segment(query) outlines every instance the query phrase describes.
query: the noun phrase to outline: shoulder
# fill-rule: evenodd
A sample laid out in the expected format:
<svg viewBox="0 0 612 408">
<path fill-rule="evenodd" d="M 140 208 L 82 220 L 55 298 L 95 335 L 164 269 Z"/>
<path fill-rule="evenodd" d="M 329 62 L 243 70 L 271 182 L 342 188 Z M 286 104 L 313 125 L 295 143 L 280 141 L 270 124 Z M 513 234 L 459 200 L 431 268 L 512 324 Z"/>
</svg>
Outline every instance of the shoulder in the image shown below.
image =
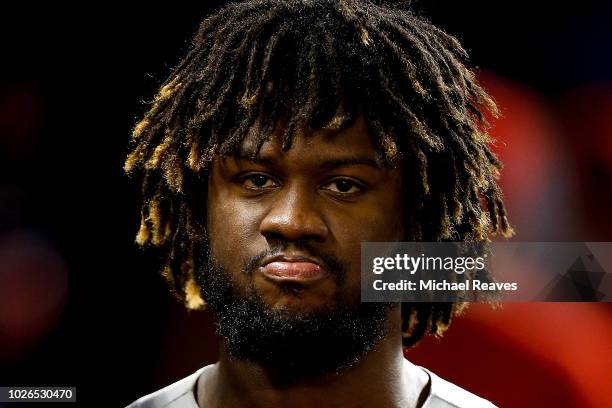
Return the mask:
<svg viewBox="0 0 612 408">
<path fill-rule="evenodd" d="M 430 381 L 430 392 L 423 405 L 423 408 L 495 408 L 496 406 L 489 401 L 478 396 L 450 382 L 445 380 L 429 370 L 423 367 L 419 367 L 429 375 Z"/>
<path fill-rule="evenodd" d="M 201 368 L 192 374 L 178 381 L 152 393 L 142 397 L 130 404 L 125 408 L 198 408 L 193 390 L 200 375 L 204 370 L 209 370 L 214 365 L 210 365 Z"/>
</svg>

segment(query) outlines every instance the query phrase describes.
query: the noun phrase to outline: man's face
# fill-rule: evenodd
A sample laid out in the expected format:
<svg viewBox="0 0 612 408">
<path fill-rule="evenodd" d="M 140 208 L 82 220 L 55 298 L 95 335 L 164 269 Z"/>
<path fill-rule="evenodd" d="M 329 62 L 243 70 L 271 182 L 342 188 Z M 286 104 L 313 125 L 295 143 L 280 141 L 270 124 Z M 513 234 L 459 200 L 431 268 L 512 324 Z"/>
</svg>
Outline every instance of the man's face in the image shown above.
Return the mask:
<svg viewBox="0 0 612 408">
<path fill-rule="evenodd" d="M 242 145 L 243 158 L 233 157 L 218 160 L 213 163 L 209 181 L 207 209 L 209 234 L 212 252 L 220 264 L 229 271 L 237 286 L 242 289 L 252 286 L 263 298 L 268 307 L 308 314 L 329 306 L 338 295 L 357 303 L 360 295 L 360 244 L 364 241 L 401 241 L 403 230 L 400 170 L 381 167 L 363 120 L 359 120 L 353 126 L 332 137 L 324 132 L 315 132 L 310 139 L 297 134 L 289 151 L 282 152 L 279 137 L 274 137 L 263 145 L 257 161 L 247 159 L 253 148 L 248 137 Z M 325 264 L 326 257 L 335 260 L 345 269 L 342 283 Z M 273 259 L 267 256 L 271 253 L 282 257 L 266 269 L 262 264 Z M 258 260 L 250 273 L 244 273 L 243 267 L 254 259 Z M 293 268 L 287 261 L 301 261 Z M 322 268 L 314 267 L 309 261 L 317 262 Z M 283 290 L 288 285 L 296 290 Z M 293 273 L 297 279 L 289 279 Z"/>
<path fill-rule="evenodd" d="M 367 132 L 365 123 L 360 118 L 349 128 L 333 135 L 323 131 L 314 132 L 310 137 L 300 134 L 295 135 L 291 149 L 283 153 L 277 134 L 263 145 L 256 160 L 248 159 L 254 148 L 252 137 L 246 137 L 238 156 L 220 158 L 213 162 L 209 178 L 207 209 L 207 227 L 212 265 L 202 279 L 202 286 L 216 286 L 218 291 L 230 291 L 234 304 L 255 303 L 260 317 L 246 316 L 252 313 L 236 309 L 233 314 L 243 314 L 248 321 L 232 325 L 243 326 L 254 320 L 276 319 L 290 322 L 280 330 L 298 330 L 295 322 L 332 321 L 339 327 L 341 319 L 363 319 L 370 313 L 370 319 L 384 320 L 381 307 L 370 305 L 370 309 L 360 304 L 360 244 L 365 241 L 402 241 L 403 229 L 400 168 L 383 167 Z M 217 316 L 229 307 L 210 298 L 215 296 L 209 288 L 203 292 Z M 353 321 L 347 324 L 347 331 L 355 331 L 354 325 L 364 326 L 364 332 L 380 330 L 367 328 L 368 323 Z M 240 336 L 234 329 L 225 330 L 225 336 Z M 220 274 L 230 282 L 221 283 Z"/>
</svg>

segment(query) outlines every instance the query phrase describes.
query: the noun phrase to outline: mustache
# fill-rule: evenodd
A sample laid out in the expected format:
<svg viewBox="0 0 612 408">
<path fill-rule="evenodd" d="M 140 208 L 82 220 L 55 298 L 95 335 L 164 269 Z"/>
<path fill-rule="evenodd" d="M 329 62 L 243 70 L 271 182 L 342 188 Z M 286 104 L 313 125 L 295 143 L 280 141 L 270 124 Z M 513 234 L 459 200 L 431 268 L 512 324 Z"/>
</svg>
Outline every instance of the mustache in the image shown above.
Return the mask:
<svg viewBox="0 0 612 408">
<path fill-rule="evenodd" d="M 348 264 L 333 254 L 322 252 L 306 242 L 292 241 L 293 247 L 310 256 L 318 258 L 323 262 L 323 267 L 335 277 L 337 281 L 342 281 L 344 278 L 348 269 Z M 245 274 L 250 275 L 258 268 L 263 266 L 263 259 L 280 254 L 288 248 L 291 243 L 283 241 L 260 253 L 246 260 L 242 266 L 242 269 Z"/>
</svg>

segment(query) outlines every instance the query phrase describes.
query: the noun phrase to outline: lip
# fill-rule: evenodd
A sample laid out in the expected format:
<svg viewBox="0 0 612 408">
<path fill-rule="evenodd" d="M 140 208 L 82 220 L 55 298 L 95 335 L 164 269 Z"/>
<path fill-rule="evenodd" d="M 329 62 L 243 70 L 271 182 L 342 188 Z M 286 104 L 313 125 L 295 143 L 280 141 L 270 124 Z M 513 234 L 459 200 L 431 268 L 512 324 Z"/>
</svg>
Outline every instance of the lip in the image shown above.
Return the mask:
<svg viewBox="0 0 612 408">
<path fill-rule="evenodd" d="M 323 279 L 328 276 L 328 271 L 322 266 L 322 262 L 317 258 L 305 256 L 289 256 L 281 254 L 265 259 L 263 265 L 260 269 L 265 277 L 273 281 L 280 283 L 287 283 L 306 284 L 315 282 Z"/>
</svg>

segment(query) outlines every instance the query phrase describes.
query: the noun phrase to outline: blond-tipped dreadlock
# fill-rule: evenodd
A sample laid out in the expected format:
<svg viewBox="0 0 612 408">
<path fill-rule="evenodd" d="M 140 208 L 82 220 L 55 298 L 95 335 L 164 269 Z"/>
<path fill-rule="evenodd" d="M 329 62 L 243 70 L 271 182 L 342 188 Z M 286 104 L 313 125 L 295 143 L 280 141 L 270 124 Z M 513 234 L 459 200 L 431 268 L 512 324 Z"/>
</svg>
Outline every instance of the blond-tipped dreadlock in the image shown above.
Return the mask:
<svg viewBox="0 0 612 408">
<path fill-rule="evenodd" d="M 257 119 L 263 117 L 257 142 L 259 148 L 275 131 L 278 120 L 286 120 L 282 136 L 283 150 L 289 150 L 297 127 L 342 129 L 350 125 L 358 115 L 363 115 L 376 148 L 388 161 L 403 160 L 408 241 L 484 241 L 492 233 L 512 234 L 497 181 L 501 164 L 489 148 L 485 113 L 498 114 L 495 104 L 479 84 L 466 64 L 468 56 L 457 40 L 404 7 L 391 3 L 362 0 L 259 0 L 231 4 L 202 22 L 185 57 L 174 68 L 141 121 L 134 128 L 131 150 L 125 163 L 125 172 L 138 174 L 142 179 L 143 206 L 137 244 L 162 249 L 166 262 L 163 274 L 189 308 L 200 308 L 205 305 L 194 277 L 193 245 L 205 238 L 205 208 L 200 199 L 205 196 L 209 164 L 214 155 L 233 154 Z M 416 343 L 425 333 L 441 334 L 463 305 L 459 303 L 420 303 L 402 305 L 406 346 Z"/>
</svg>

